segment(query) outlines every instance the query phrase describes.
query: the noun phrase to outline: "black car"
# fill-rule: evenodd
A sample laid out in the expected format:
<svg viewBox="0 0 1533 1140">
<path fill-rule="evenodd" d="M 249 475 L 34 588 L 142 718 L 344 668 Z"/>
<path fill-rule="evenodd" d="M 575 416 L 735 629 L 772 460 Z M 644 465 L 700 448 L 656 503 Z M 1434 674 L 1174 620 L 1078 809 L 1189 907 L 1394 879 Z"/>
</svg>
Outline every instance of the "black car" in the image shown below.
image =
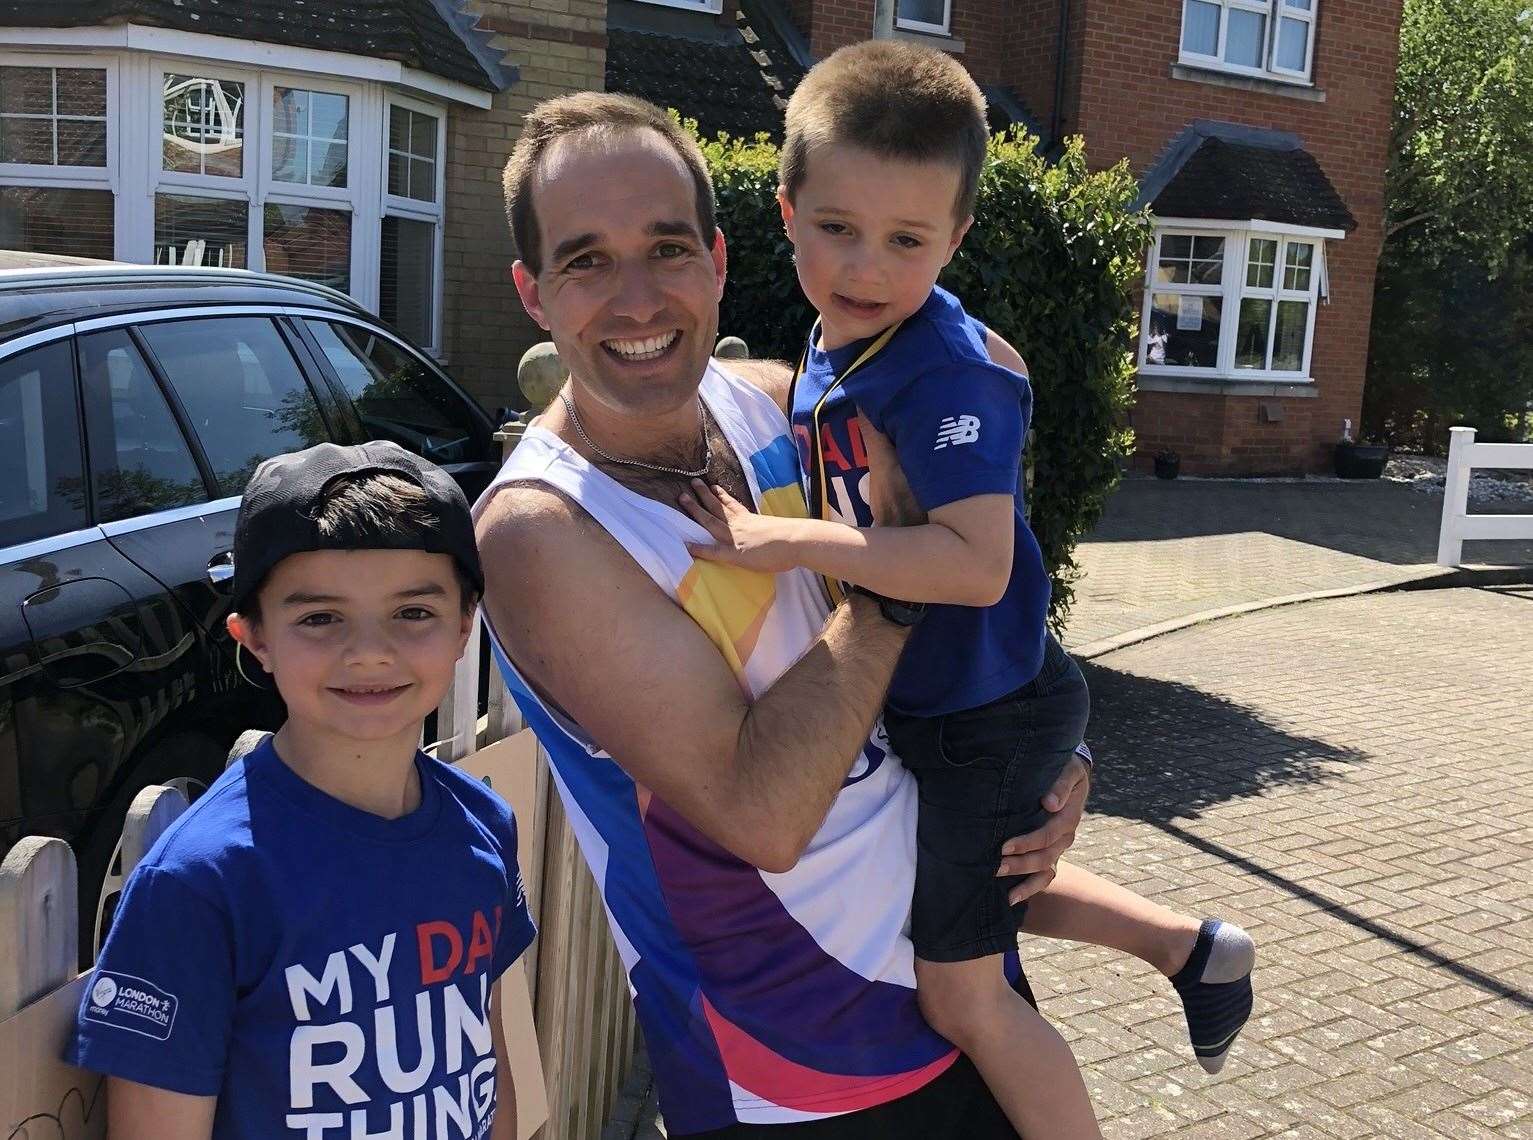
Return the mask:
<svg viewBox="0 0 1533 1140">
<path fill-rule="evenodd" d="M 216 777 L 239 731 L 278 726 L 282 716 L 279 698 L 240 679 L 224 624 L 237 500 L 254 466 L 269 456 L 323 441 L 394 440 L 455 474 L 472 501 L 499 464 L 491 418 L 429 358 L 342 294 L 303 281 L 238 271 L 71 264 L 0 251 L 0 858 L 24 834 L 60 835 L 73 845 L 79 861 L 83 946 L 88 952 L 102 883 L 130 801 L 146 785 L 184 779 L 195 789 Z"/>
</svg>

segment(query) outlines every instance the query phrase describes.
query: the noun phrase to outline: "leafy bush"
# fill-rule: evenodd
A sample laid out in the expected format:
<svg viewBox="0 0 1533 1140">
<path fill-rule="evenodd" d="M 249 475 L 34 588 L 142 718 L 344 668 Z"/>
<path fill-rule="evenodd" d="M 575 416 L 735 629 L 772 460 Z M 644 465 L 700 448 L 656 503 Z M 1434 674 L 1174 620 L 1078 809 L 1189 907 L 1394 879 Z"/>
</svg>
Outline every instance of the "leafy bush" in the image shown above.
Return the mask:
<svg viewBox="0 0 1533 1140">
<path fill-rule="evenodd" d="M 977 219 L 942 279 L 972 314 L 1013 344 L 1029 362 L 1035 397 L 1030 520 L 1054 584 L 1052 620 L 1061 625 L 1073 597 L 1074 545 L 1097 521 L 1133 442 L 1126 418 L 1131 399 L 1137 312 L 1134 296 L 1151 231 L 1147 213 L 1131 208 L 1138 189 L 1125 161 L 1103 172 L 1088 171 L 1081 139 L 1070 139 L 1057 163 L 1049 165 L 1036 152 L 1036 140 L 1018 131 L 994 138 L 980 185 Z M 719 224 L 729 243 L 729 282 L 721 309 L 720 332 L 744 337 L 754 355 L 797 360 L 814 315 L 799 290 L 777 205 L 777 149 L 764 137 L 746 141 L 721 138 L 703 142 L 718 200 Z"/>
</svg>

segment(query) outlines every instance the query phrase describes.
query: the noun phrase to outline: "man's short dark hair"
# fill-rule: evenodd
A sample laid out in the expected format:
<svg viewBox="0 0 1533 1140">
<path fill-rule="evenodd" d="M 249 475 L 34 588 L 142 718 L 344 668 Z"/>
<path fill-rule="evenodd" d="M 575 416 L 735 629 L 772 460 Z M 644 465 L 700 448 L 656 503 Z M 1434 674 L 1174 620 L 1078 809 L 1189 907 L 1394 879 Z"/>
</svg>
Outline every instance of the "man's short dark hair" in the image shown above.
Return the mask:
<svg viewBox="0 0 1533 1140">
<path fill-rule="evenodd" d="M 614 134 L 650 129 L 660 135 L 686 165 L 694 184 L 700 240 L 711 247 L 716 226 L 714 193 L 706 164 L 697 141 L 663 110 L 639 98 L 612 93 L 582 91 L 538 103 L 524 121 L 522 132 L 504 168 L 503 185 L 506 211 L 518 256 L 535 275 L 541 272 L 542 250 L 531 188 L 545 153 L 559 140 L 579 133 Z"/>
<path fill-rule="evenodd" d="M 989 139 L 985 98 L 964 66 L 940 50 L 892 40 L 873 40 L 842 47 L 812 68 L 798 86 L 788 104 L 779 171 L 780 186 L 791 202 L 806 176 L 810 155 L 818 148 L 830 144 L 857 147 L 882 158 L 919 163 L 948 163 L 960 172 L 960 187 L 954 207 L 959 222 L 973 214 Z"/>
</svg>

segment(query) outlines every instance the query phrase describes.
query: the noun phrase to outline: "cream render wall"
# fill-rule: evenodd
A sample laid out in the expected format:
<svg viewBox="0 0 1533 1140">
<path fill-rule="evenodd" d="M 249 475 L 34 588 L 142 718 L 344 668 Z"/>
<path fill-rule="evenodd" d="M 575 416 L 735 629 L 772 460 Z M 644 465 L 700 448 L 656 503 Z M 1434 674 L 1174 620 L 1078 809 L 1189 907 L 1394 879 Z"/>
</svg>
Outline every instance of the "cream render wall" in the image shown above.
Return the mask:
<svg viewBox="0 0 1533 1140">
<path fill-rule="evenodd" d="M 466 9 L 479 17 L 479 26 L 496 34 L 492 45 L 503 53 L 504 64 L 520 72 L 512 87 L 496 96 L 491 110 L 453 107 L 447 143 L 445 252 L 444 257 L 444 347 L 450 372 L 488 408 L 523 404 L 515 384 L 516 366 L 523 350 L 545 337 L 522 309 L 509 275 L 514 253 L 501 197 L 501 173 L 527 111 L 542 99 L 573 91 L 603 89 L 605 71 L 607 0 L 473 0 Z"/>
</svg>

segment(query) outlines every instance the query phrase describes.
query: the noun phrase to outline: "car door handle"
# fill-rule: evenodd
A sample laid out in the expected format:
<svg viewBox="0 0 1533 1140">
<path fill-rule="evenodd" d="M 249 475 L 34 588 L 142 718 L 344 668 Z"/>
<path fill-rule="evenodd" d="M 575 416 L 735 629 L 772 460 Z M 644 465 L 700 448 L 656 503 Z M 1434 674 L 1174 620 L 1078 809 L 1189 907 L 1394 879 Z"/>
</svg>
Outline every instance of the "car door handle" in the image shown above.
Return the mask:
<svg viewBox="0 0 1533 1140">
<path fill-rule="evenodd" d="M 235 569 L 232 551 L 226 551 L 216 556 L 209 561 L 206 574 L 209 584 L 222 592 L 226 591 L 234 576 Z"/>
</svg>

